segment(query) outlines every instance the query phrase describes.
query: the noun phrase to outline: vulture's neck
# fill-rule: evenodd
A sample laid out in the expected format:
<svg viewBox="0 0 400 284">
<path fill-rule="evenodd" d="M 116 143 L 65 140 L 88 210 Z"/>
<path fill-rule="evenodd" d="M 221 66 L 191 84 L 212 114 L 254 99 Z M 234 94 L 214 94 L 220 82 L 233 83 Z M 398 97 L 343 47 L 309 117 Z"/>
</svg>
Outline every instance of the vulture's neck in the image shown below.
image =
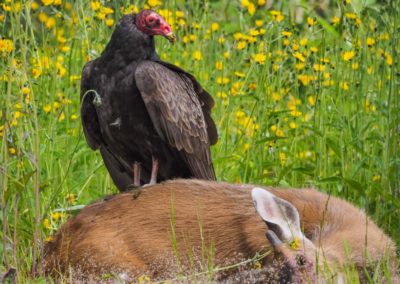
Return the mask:
<svg viewBox="0 0 400 284">
<path fill-rule="evenodd" d="M 112 64 L 116 67 L 123 67 L 127 65 L 136 61 L 149 60 L 159 60 L 159 57 L 155 49 L 155 44 L 153 36 L 144 35 L 144 34 L 138 31 L 135 31 L 127 36 L 113 35 L 110 41 L 107 45 L 101 56 L 100 62 L 102 62 L 108 65 Z"/>
</svg>

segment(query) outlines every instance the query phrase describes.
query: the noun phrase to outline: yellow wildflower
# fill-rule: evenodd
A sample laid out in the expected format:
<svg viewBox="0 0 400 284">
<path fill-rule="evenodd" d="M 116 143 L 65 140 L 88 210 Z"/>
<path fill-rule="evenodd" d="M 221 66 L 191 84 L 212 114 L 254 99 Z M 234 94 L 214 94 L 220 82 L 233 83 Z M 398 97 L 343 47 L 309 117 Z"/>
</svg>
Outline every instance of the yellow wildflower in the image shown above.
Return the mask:
<svg viewBox="0 0 400 284">
<path fill-rule="evenodd" d="M 193 57 L 196 61 L 201 61 L 202 59 L 202 55 L 201 51 L 195 51 Z"/>
<path fill-rule="evenodd" d="M 302 38 L 299 42 L 300 45 L 302 46 L 306 46 L 308 42 L 308 39 L 306 38 Z"/>
<path fill-rule="evenodd" d="M 345 81 L 341 81 L 339 85 L 341 89 L 346 90 L 350 89 L 349 88 L 349 84 Z"/>
<path fill-rule="evenodd" d="M 303 63 L 296 63 L 295 65 L 295 69 L 300 71 L 304 69 L 305 68 L 305 64 Z"/>
<path fill-rule="evenodd" d="M 45 24 L 47 29 L 51 29 L 52 28 L 56 25 L 56 21 L 55 18 L 51 17 L 49 17 L 46 22 Z"/>
<path fill-rule="evenodd" d="M 252 3 L 250 3 L 247 8 L 249 14 L 252 16 L 255 14 L 256 8 L 254 4 Z"/>
<path fill-rule="evenodd" d="M 104 20 L 106 18 L 106 14 L 102 12 L 98 12 L 96 15 L 99 20 Z"/>
<path fill-rule="evenodd" d="M 147 4 L 152 8 L 153 8 L 162 4 L 162 2 L 158 0 L 148 0 Z"/>
<path fill-rule="evenodd" d="M 54 0 L 42 0 L 42 2 L 44 6 L 48 6 L 53 4 Z"/>
<path fill-rule="evenodd" d="M 101 2 L 99 1 L 91 1 L 90 4 L 90 6 L 93 11 L 97 11 L 98 10 L 101 8 Z"/>
<path fill-rule="evenodd" d="M 35 68 L 32 70 L 32 74 L 35 79 L 37 79 L 42 73 L 41 69 Z"/>
<path fill-rule="evenodd" d="M 281 22 L 284 18 L 283 14 L 279 11 L 274 10 L 270 11 L 270 12 L 273 18 L 276 22 Z"/>
<path fill-rule="evenodd" d="M 65 120 L 65 116 L 64 112 L 61 112 L 61 113 L 58 118 L 59 123 L 60 122 Z"/>
<path fill-rule="evenodd" d="M 335 16 L 331 18 L 331 21 L 332 25 L 338 25 L 336 24 L 340 23 L 340 18 L 336 16 Z"/>
<path fill-rule="evenodd" d="M 255 83 L 250 83 L 248 86 L 249 90 L 255 90 L 257 88 L 257 84 Z"/>
<path fill-rule="evenodd" d="M 307 20 L 308 25 L 310 26 L 314 26 L 316 24 L 316 20 L 313 18 L 308 17 Z"/>
<path fill-rule="evenodd" d="M 65 3 L 64 8 L 66 9 L 64 10 L 71 11 L 72 9 L 72 4 L 70 3 Z"/>
<path fill-rule="evenodd" d="M 255 24 L 257 27 L 261 27 L 262 26 L 264 22 L 261 20 L 257 20 L 256 19 Z"/>
<path fill-rule="evenodd" d="M 211 31 L 214 32 L 218 30 L 220 26 L 217 22 L 213 22 L 211 25 Z"/>
<path fill-rule="evenodd" d="M 296 237 L 290 245 L 290 246 L 293 250 L 297 250 L 299 247 L 300 243 L 299 238 Z"/>
<path fill-rule="evenodd" d="M 389 40 L 390 38 L 389 33 L 388 32 L 384 32 L 386 33 L 381 34 L 379 38 L 381 40 Z"/>
<path fill-rule="evenodd" d="M 319 72 L 323 72 L 325 69 L 325 65 L 321 64 L 314 64 L 313 67 L 315 71 Z"/>
<path fill-rule="evenodd" d="M 306 86 L 309 85 L 313 78 L 311 78 L 313 77 L 308 75 L 302 74 L 300 74 L 298 77 L 299 81 L 303 84 L 302 85 Z"/>
<path fill-rule="evenodd" d="M 240 72 L 234 72 L 235 76 L 236 76 L 240 78 L 242 78 L 246 76 L 244 73 Z"/>
<path fill-rule="evenodd" d="M 217 77 L 217 83 L 221 85 L 225 85 L 229 83 L 230 79 L 226 77 Z"/>
<path fill-rule="evenodd" d="M 315 105 L 316 101 L 316 100 L 315 96 L 309 96 L 307 100 L 310 105 L 313 106 Z"/>
<path fill-rule="evenodd" d="M 305 58 L 302 53 L 298 52 L 296 52 L 293 56 L 297 59 L 302 62 L 305 62 Z"/>
<path fill-rule="evenodd" d="M 374 175 L 372 178 L 373 181 L 376 182 L 380 181 L 381 180 L 381 176 L 379 175 Z"/>
<path fill-rule="evenodd" d="M 223 63 L 221 62 L 216 62 L 215 66 L 217 70 L 222 70 L 223 68 Z"/>
<path fill-rule="evenodd" d="M 0 54 L 1 52 L 3 56 L 5 56 L 10 53 L 14 50 L 14 46 L 13 41 L 12 41 L 8 39 L 0 39 Z"/>
<path fill-rule="evenodd" d="M 282 31 L 281 33 L 284 37 L 288 37 L 289 38 L 292 34 L 292 32 L 286 31 Z"/>
<path fill-rule="evenodd" d="M 31 5 L 31 9 L 33 10 L 37 10 L 39 8 L 39 4 L 37 2 L 33 1 Z"/>
<path fill-rule="evenodd" d="M 105 22 L 108 27 L 112 27 L 114 23 L 114 19 L 108 18 L 108 20 L 107 18 Z"/>
<path fill-rule="evenodd" d="M 366 41 L 368 47 L 373 47 L 371 46 L 375 45 L 375 39 L 373 38 L 368 37 Z"/>
<path fill-rule="evenodd" d="M 74 204 L 76 202 L 76 198 L 74 194 L 70 193 L 68 195 L 67 193 L 66 199 L 69 204 Z"/>
<path fill-rule="evenodd" d="M 62 214 L 58 212 L 55 212 L 51 214 L 51 219 L 55 220 L 56 221 L 60 220 L 62 216 Z"/>
<path fill-rule="evenodd" d="M 237 49 L 241 50 L 245 48 L 247 45 L 248 44 L 244 41 L 240 41 L 237 45 Z"/>
<path fill-rule="evenodd" d="M 45 243 L 53 241 L 54 237 L 53 236 L 49 236 L 45 238 L 45 242 L 47 242 Z"/>
<path fill-rule="evenodd" d="M 249 0 L 242 0 L 241 3 L 242 7 L 246 7 L 245 8 L 249 6 L 250 4 Z"/>
<path fill-rule="evenodd" d="M 273 92 L 272 95 L 272 99 L 275 101 L 279 101 L 281 99 L 281 95 L 277 92 Z"/>
<path fill-rule="evenodd" d="M 387 65 L 391 66 L 393 62 L 392 55 L 391 57 L 390 53 L 385 53 L 385 57 Z"/>
<path fill-rule="evenodd" d="M 41 12 L 38 14 L 38 18 L 41 23 L 45 23 L 47 21 L 48 17 L 46 13 L 45 12 Z"/>
<path fill-rule="evenodd" d="M 52 227 L 48 218 L 46 218 L 45 220 L 44 218 L 43 224 L 45 228 L 51 230 L 52 228 Z"/>
<path fill-rule="evenodd" d="M 229 96 L 224 92 L 217 92 L 217 94 L 216 94 L 218 98 L 225 99 Z"/>
<path fill-rule="evenodd" d="M 183 18 L 184 16 L 184 12 L 179 10 L 175 12 L 176 17 L 179 18 Z"/>
<path fill-rule="evenodd" d="M 345 17 L 349 19 L 354 20 L 358 17 L 357 16 L 355 13 L 345 13 Z"/>
<path fill-rule="evenodd" d="M 102 10 L 102 13 L 106 14 L 104 15 L 109 15 L 114 13 L 114 10 L 112 8 L 108 7 L 104 7 Z"/>
<path fill-rule="evenodd" d="M 351 50 L 352 51 L 347 51 L 342 54 L 342 59 L 345 61 L 349 61 L 353 59 L 356 54 L 355 51 Z"/>
<path fill-rule="evenodd" d="M 43 109 L 45 113 L 49 113 L 51 110 L 51 106 L 52 105 L 48 104 L 44 106 Z"/>
<path fill-rule="evenodd" d="M 255 62 L 259 64 L 264 64 L 266 59 L 266 55 L 262 53 L 257 53 L 259 54 L 253 54 L 252 57 L 254 61 Z"/>
</svg>

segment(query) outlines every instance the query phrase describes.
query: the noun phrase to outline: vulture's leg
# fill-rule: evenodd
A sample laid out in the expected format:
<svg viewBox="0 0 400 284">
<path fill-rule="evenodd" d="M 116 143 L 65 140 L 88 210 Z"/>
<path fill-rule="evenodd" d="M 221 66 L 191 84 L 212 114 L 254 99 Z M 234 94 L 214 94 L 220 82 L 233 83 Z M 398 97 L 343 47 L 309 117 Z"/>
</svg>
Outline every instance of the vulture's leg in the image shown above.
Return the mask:
<svg viewBox="0 0 400 284">
<path fill-rule="evenodd" d="M 140 164 L 136 161 L 135 160 L 133 167 L 133 172 L 134 186 L 139 187 L 140 185 Z"/>
<path fill-rule="evenodd" d="M 152 157 L 152 165 L 151 178 L 149 183 L 144 185 L 144 187 L 146 186 L 153 185 L 157 183 L 157 177 L 159 165 L 158 159 L 156 159 L 153 155 Z"/>
<path fill-rule="evenodd" d="M 153 156 L 152 157 L 152 169 L 150 183 L 148 184 L 152 185 L 157 183 L 157 177 L 159 164 L 157 159 Z"/>
<path fill-rule="evenodd" d="M 134 183 L 132 187 L 130 188 L 133 188 L 132 194 L 134 199 L 135 199 L 139 196 L 141 192 L 140 183 L 140 163 L 139 163 L 135 161 L 133 167 L 133 175 Z"/>
</svg>

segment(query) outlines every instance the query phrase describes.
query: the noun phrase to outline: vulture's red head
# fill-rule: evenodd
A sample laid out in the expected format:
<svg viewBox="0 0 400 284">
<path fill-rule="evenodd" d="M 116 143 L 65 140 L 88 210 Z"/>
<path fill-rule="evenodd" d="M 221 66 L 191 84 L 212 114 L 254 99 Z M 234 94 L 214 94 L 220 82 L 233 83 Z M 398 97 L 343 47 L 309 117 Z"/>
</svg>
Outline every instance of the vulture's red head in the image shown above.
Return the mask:
<svg viewBox="0 0 400 284">
<path fill-rule="evenodd" d="M 152 36 L 156 35 L 160 35 L 165 37 L 172 43 L 176 42 L 176 38 L 172 31 L 170 26 L 161 15 L 152 10 L 142 10 L 137 14 L 136 19 L 136 26 L 139 30 L 148 35 Z"/>
</svg>

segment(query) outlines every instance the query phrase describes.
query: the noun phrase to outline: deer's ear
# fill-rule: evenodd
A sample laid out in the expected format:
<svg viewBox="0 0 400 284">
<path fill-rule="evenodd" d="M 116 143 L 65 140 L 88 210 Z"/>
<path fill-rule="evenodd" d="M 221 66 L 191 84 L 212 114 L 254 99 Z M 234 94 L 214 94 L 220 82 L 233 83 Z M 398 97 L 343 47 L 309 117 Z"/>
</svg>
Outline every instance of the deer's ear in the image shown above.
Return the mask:
<svg viewBox="0 0 400 284">
<path fill-rule="evenodd" d="M 272 230 L 281 241 L 292 241 L 294 238 L 303 236 L 300 226 L 299 214 L 296 208 L 290 203 L 276 196 L 264 189 L 260 188 L 252 188 L 252 199 L 257 212 L 267 224 L 270 230 Z"/>
</svg>

